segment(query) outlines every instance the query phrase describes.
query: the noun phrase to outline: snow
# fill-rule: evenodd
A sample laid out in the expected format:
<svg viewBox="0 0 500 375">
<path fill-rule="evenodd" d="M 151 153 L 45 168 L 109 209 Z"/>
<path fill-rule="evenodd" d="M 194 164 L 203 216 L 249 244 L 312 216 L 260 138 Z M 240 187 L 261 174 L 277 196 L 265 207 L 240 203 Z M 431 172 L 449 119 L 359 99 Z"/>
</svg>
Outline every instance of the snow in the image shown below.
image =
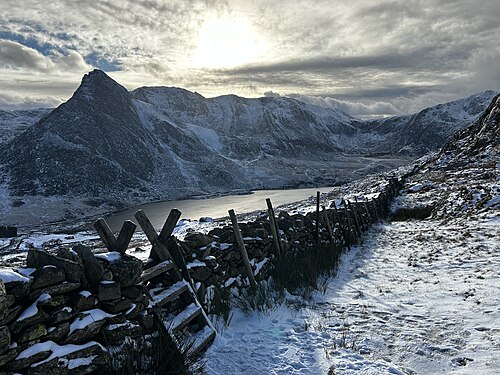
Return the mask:
<svg viewBox="0 0 500 375">
<path fill-rule="evenodd" d="M 83 317 L 81 316 L 77 318 L 71 323 L 69 335 L 75 331 L 80 330 L 85 328 L 92 323 L 100 321 L 109 318 L 115 317 L 115 315 L 109 314 L 99 309 L 93 309 L 88 311 L 82 312 Z"/>
<path fill-rule="evenodd" d="M 274 310 L 264 314 L 254 312 L 249 317 L 237 309 L 229 326 L 219 335 L 204 357 L 208 374 L 244 373 L 249 374 L 326 374 L 332 366 L 335 374 L 411 374 L 430 373 L 497 374 L 500 367 L 500 297 L 498 293 L 500 258 L 498 247 L 500 240 L 500 219 L 488 217 L 467 221 L 456 220 L 445 225 L 437 221 L 413 221 L 379 225 L 368 233 L 362 245 L 344 254 L 338 275 L 330 280 L 325 294 L 316 293 L 310 303 L 293 297 L 294 304 L 300 303 L 299 307 L 276 306 Z"/>
<path fill-rule="evenodd" d="M 30 279 L 16 272 L 12 269 L 8 268 L 0 268 L 0 279 L 6 284 L 14 282 L 17 282 L 26 283 L 30 281 Z"/>
<path fill-rule="evenodd" d="M 190 269 L 198 267 L 205 267 L 206 265 L 205 263 L 198 260 L 196 260 L 192 262 L 186 264 L 187 269 Z"/>
<path fill-rule="evenodd" d="M 91 296 L 91 292 L 86 290 L 82 291 L 80 291 L 79 294 L 86 298 L 90 297 Z"/>
<path fill-rule="evenodd" d="M 114 252 L 109 252 L 96 254 L 94 255 L 98 258 L 103 259 L 111 263 L 112 262 L 116 261 L 121 259 L 121 254 L 118 252 L 116 252 L 112 251 Z"/>
<path fill-rule="evenodd" d="M 18 318 L 19 319 L 16 320 L 21 321 L 34 316 L 38 313 L 38 309 L 37 306 L 39 302 L 41 302 L 46 301 L 51 299 L 51 295 L 44 293 L 39 296 L 36 301 L 34 301 L 32 305 L 25 309 Z"/>
<path fill-rule="evenodd" d="M 79 367 L 86 366 L 90 365 L 97 356 L 93 355 L 88 357 L 82 358 L 78 358 L 69 360 L 67 366 L 68 370 L 72 370 L 77 368 Z"/>
<path fill-rule="evenodd" d="M 20 360 L 22 359 L 29 358 L 38 353 L 49 351 L 53 353 L 46 359 L 34 365 L 35 366 L 39 365 L 43 363 L 48 362 L 55 358 L 59 358 L 84 349 L 97 345 L 103 350 L 105 350 L 99 343 L 92 341 L 81 345 L 69 344 L 60 346 L 52 341 L 47 341 L 45 342 L 37 343 L 23 351 L 17 356 L 16 360 Z"/>
</svg>

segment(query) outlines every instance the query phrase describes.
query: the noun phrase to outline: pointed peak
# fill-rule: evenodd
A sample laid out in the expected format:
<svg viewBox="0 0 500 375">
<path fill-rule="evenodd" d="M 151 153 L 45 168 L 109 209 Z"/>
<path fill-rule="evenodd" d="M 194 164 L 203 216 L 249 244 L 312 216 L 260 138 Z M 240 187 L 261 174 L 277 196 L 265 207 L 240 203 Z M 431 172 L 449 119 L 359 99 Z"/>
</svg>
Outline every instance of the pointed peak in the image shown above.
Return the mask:
<svg viewBox="0 0 500 375">
<path fill-rule="evenodd" d="M 94 69 L 94 70 L 84 75 L 80 85 L 73 96 L 78 96 L 89 99 L 94 98 L 98 96 L 108 95 L 112 93 L 119 93 L 123 95 L 128 94 L 128 90 L 114 80 L 103 71 L 98 69 Z"/>
</svg>

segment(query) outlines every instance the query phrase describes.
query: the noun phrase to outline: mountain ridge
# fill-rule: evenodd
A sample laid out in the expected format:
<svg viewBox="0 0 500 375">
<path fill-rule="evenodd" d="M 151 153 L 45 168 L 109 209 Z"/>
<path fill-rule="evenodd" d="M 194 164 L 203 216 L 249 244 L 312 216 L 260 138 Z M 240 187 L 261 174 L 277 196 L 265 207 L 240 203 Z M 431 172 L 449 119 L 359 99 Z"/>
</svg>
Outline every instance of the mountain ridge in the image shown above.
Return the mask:
<svg viewBox="0 0 500 375">
<path fill-rule="evenodd" d="M 143 87 L 129 91 L 103 72 L 96 70 L 85 75 L 80 86 L 69 100 L 47 114 L 31 127 L 0 147 L 0 165 L 3 169 L 2 189 L 12 202 L 31 196 L 91 199 L 130 205 L 148 201 L 183 198 L 194 195 L 217 194 L 263 188 L 278 188 L 286 186 L 329 186 L 399 166 L 441 146 L 448 134 L 430 125 L 422 131 L 422 123 L 431 112 L 435 124 L 444 124 L 451 129 L 459 130 L 466 125 L 446 112 L 446 104 L 439 111 L 435 106 L 414 115 L 375 122 L 362 122 L 342 112 L 306 104 L 295 99 L 282 97 L 242 98 L 230 94 L 209 99 L 184 89 L 168 87 Z M 486 92 L 464 99 L 474 109 L 484 107 L 490 93 Z M 478 115 L 475 110 L 463 109 L 465 122 Z"/>
</svg>

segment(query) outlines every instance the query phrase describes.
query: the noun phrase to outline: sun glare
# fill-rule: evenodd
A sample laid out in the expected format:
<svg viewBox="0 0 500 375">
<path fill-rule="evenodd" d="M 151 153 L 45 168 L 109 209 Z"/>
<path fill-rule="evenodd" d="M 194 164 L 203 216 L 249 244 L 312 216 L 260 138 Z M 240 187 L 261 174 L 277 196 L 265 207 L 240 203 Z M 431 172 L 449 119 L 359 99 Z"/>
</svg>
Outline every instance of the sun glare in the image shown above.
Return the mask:
<svg viewBox="0 0 500 375">
<path fill-rule="evenodd" d="M 264 50 L 263 44 L 252 26 L 248 20 L 240 18 L 231 19 L 229 18 L 211 18 L 206 20 L 200 28 L 197 40 L 197 47 L 192 57 L 193 67 L 200 68 L 221 68 L 232 67 L 256 61 L 263 56 Z"/>
</svg>

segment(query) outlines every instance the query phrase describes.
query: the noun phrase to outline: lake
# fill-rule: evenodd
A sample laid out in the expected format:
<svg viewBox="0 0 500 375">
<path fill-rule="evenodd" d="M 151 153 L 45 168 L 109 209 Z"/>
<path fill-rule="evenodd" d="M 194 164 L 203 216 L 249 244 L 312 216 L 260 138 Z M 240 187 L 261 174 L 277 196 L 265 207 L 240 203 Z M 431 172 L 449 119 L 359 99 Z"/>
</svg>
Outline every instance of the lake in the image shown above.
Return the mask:
<svg viewBox="0 0 500 375">
<path fill-rule="evenodd" d="M 300 201 L 316 195 L 317 190 L 323 193 L 331 191 L 334 187 L 326 187 L 322 188 L 291 189 L 283 190 L 261 190 L 255 191 L 250 194 L 240 195 L 231 195 L 220 197 L 201 199 L 191 199 L 155 202 L 142 205 L 118 212 L 106 217 L 106 220 L 113 231 L 119 231 L 124 221 L 129 220 L 136 222 L 134 216 L 135 212 L 139 209 L 144 210 L 155 228 L 161 228 L 171 209 L 176 208 L 182 212 L 181 218 L 187 218 L 197 220 L 202 217 L 218 218 L 228 216 L 228 210 L 234 209 L 237 214 L 250 212 L 260 210 L 267 210 L 266 198 L 270 198 L 274 207 Z"/>
</svg>

